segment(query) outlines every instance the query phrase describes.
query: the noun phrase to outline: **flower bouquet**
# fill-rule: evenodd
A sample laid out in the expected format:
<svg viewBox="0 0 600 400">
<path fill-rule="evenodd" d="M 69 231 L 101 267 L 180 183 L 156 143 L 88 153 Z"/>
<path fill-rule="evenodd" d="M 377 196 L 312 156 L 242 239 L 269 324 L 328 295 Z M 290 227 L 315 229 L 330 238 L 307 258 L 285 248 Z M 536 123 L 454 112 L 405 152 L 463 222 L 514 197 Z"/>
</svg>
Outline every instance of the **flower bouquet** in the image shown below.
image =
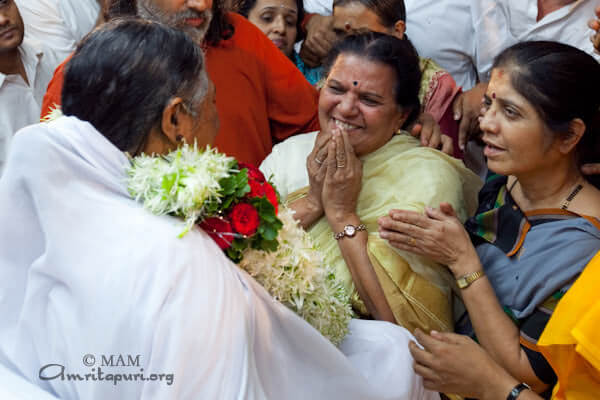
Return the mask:
<svg viewBox="0 0 600 400">
<path fill-rule="evenodd" d="M 302 317 L 335 344 L 341 342 L 348 330 L 348 324 L 352 316 L 349 297 L 329 266 L 323 265 L 323 258 L 312 244 L 309 237 L 293 218 L 293 211 L 279 205 L 278 194 L 273 186 L 256 167 L 238 161 L 209 148 L 201 152 L 194 146 L 185 145 L 163 157 L 142 155 L 134 158 L 128 172 L 128 188 L 131 195 L 143 204 L 151 212 L 158 215 L 170 214 L 185 219 L 180 238 L 197 224 L 206 231 L 232 261 L 236 262 L 261 284 L 272 296 Z"/>
</svg>

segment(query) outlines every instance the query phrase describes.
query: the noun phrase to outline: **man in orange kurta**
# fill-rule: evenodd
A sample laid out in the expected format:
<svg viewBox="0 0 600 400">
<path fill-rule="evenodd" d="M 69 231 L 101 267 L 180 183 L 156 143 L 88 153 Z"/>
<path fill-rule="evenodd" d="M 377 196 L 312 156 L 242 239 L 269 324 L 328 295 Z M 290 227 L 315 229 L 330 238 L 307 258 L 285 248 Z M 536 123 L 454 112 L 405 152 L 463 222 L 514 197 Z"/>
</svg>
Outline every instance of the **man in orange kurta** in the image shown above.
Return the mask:
<svg viewBox="0 0 600 400">
<path fill-rule="evenodd" d="M 270 152 L 273 144 L 295 134 L 319 130 L 317 111 L 317 92 L 292 63 L 263 33 L 241 16 L 231 13 L 220 16 L 233 27 L 233 35 L 225 39 L 205 41 L 207 71 L 216 88 L 217 109 L 220 121 L 220 128 L 214 144 L 219 150 L 242 161 L 258 165 Z M 60 105 L 64 70 L 68 59 L 58 67 L 46 93 L 42 107 L 42 118 L 55 104 Z M 214 17 L 218 18 L 219 5 L 211 1 L 189 2 L 185 3 L 180 0 L 160 0 L 164 7 L 180 7 L 188 9 L 175 9 L 175 12 L 196 12 L 201 19 L 206 8 L 212 8 Z M 218 21 L 212 20 L 207 39 L 212 28 Z"/>
</svg>

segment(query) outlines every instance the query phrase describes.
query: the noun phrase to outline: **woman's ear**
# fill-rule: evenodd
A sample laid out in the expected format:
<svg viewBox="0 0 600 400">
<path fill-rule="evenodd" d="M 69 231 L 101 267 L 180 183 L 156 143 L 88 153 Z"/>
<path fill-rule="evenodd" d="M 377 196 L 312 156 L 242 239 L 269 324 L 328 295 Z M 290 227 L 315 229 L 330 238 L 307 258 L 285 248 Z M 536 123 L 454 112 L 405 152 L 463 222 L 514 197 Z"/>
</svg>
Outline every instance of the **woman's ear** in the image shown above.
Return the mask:
<svg viewBox="0 0 600 400">
<path fill-rule="evenodd" d="M 179 136 L 180 124 L 181 121 L 178 120 L 179 111 L 183 106 L 183 102 L 182 98 L 178 97 L 173 97 L 168 103 L 163 110 L 161 123 L 161 127 L 162 133 L 173 143 L 178 143 L 177 137 Z"/>
<path fill-rule="evenodd" d="M 393 36 L 394 36 L 399 39 L 404 39 L 405 29 L 406 31 L 406 25 L 404 21 L 400 20 L 398 20 L 394 25 Z"/>
<path fill-rule="evenodd" d="M 397 119 L 395 123 L 396 130 L 394 131 L 396 132 L 400 131 L 404 126 L 411 113 L 411 111 L 407 109 L 399 109 Z"/>
<path fill-rule="evenodd" d="M 565 137 L 561 138 L 559 148 L 562 154 L 567 154 L 574 150 L 576 146 L 583 136 L 586 130 L 586 126 L 584 122 L 579 118 L 575 118 L 569 123 L 568 132 Z"/>
</svg>

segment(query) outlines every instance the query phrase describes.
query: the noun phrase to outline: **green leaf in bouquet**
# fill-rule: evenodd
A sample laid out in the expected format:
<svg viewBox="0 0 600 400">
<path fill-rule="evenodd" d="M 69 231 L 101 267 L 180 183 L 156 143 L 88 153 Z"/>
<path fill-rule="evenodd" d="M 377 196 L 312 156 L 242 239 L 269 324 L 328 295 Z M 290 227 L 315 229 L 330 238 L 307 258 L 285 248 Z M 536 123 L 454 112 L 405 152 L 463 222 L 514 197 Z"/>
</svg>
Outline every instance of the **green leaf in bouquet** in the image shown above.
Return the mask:
<svg viewBox="0 0 600 400">
<path fill-rule="evenodd" d="M 236 197 L 240 198 L 244 197 L 247 193 L 249 193 L 251 189 L 249 184 L 246 181 L 245 185 L 238 188 L 235 194 Z"/>
<path fill-rule="evenodd" d="M 241 251 L 245 250 L 248 245 L 246 240 L 245 239 L 237 238 L 233 240 L 231 248 L 232 248 L 236 250 Z"/>
<path fill-rule="evenodd" d="M 269 241 L 273 240 L 277 238 L 278 230 L 273 228 L 271 225 L 264 224 L 264 228 L 262 234 L 265 240 Z"/>
<path fill-rule="evenodd" d="M 225 196 L 233 194 L 237 189 L 236 184 L 237 186 L 237 183 L 235 179 L 235 175 L 225 178 L 221 179 L 219 183 L 221 187 L 220 192 L 221 194 Z"/>
<path fill-rule="evenodd" d="M 230 258 L 233 262 L 238 263 L 242 260 L 243 256 L 242 257 L 242 252 L 233 248 L 232 246 L 225 251 L 228 258 Z"/>
<path fill-rule="evenodd" d="M 260 247 L 266 251 L 276 251 L 279 245 L 278 241 L 276 239 L 272 240 L 265 240 L 263 239 Z"/>
</svg>

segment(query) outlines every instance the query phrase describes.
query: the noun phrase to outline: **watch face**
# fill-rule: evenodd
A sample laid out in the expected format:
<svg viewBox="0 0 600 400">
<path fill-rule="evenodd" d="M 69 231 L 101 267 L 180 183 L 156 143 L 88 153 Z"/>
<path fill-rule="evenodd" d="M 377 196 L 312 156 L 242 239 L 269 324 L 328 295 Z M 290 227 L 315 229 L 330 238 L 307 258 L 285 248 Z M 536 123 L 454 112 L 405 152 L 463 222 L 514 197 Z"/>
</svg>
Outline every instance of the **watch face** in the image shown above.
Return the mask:
<svg viewBox="0 0 600 400">
<path fill-rule="evenodd" d="M 354 236 L 356 232 L 356 228 L 355 227 L 351 225 L 347 225 L 346 227 L 345 225 L 344 232 L 345 234 L 350 237 Z"/>
</svg>

